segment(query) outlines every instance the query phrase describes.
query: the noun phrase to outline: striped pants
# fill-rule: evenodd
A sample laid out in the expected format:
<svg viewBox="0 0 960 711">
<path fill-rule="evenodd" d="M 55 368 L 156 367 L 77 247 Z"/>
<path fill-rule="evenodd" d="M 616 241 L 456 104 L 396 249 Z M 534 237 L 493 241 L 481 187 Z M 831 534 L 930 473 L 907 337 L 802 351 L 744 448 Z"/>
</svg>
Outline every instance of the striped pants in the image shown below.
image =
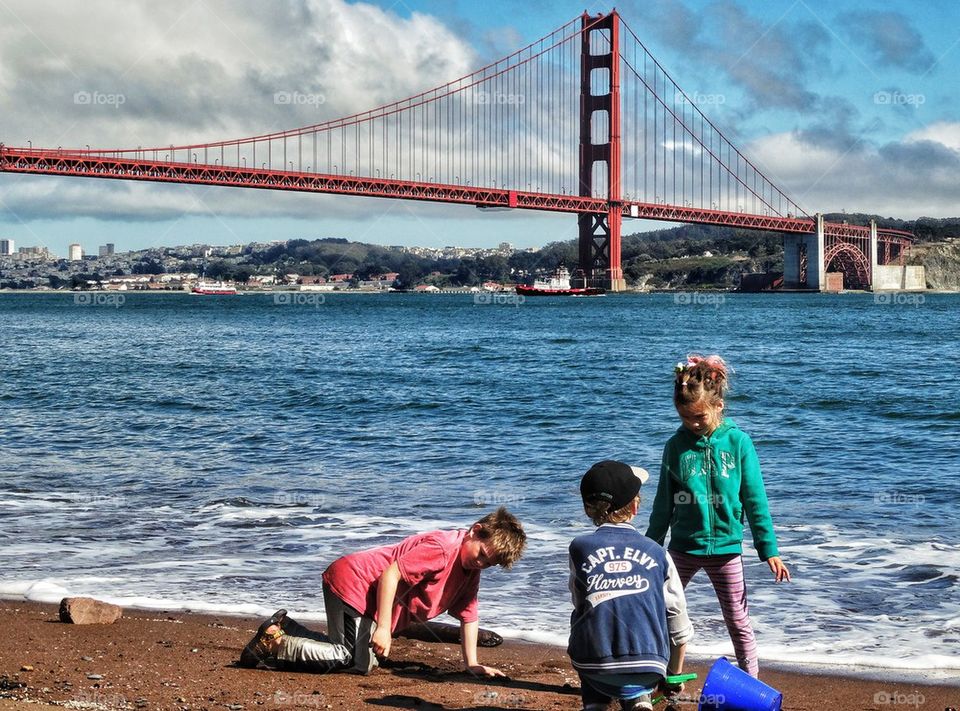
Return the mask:
<svg viewBox="0 0 960 711">
<path fill-rule="evenodd" d="M 670 555 L 674 562 L 684 588 L 700 569 L 705 570 L 713 586 L 721 606 L 721 611 L 734 647 L 735 654 L 740 668 L 754 677 L 758 677 L 758 651 L 756 639 L 750 622 L 744 576 L 742 558 L 740 554 L 734 554 L 711 556 L 697 556 L 670 550 Z"/>
</svg>

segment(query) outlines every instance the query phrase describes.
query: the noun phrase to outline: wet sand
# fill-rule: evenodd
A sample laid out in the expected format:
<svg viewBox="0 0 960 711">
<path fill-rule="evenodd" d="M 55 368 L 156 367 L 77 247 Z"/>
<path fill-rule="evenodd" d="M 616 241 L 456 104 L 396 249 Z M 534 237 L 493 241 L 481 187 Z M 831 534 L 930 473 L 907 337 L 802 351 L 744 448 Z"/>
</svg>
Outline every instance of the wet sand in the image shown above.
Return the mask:
<svg viewBox="0 0 960 711">
<path fill-rule="evenodd" d="M 240 652 L 261 620 L 220 615 L 128 610 L 115 624 L 79 626 L 59 623 L 57 605 L 0 600 L 0 622 L 5 633 L 0 648 L 0 711 L 25 711 L 53 706 L 81 709 L 162 709 L 166 710 L 327 708 L 346 709 L 472 709 L 476 711 L 513 708 L 555 710 L 580 709 L 577 677 L 562 648 L 511 641 L 493 649 L 480 648 L 480 662 L 504 670 L 509 680 L 480 678 L 460 671 L 459 645 L 396 639 L 386 664 L 367 677 L 336 673 L 325 675 L 244 669 L 235 665 Z M 952 687 L 899 681 L 894 673 L 887 682 L 832 675 L 815 675 L 769 669 L 761 671 L 761 679 L 784 693 L 784 709 L 799 711 L 882 709 L 889 711 L 937 711 L 960 706 L 960 679 Z M 698 672 L 699 679 L 688 684 L 678 708 L 693 711 L 709 664 L 693 662 L 684 670 Z"/>
</svg>

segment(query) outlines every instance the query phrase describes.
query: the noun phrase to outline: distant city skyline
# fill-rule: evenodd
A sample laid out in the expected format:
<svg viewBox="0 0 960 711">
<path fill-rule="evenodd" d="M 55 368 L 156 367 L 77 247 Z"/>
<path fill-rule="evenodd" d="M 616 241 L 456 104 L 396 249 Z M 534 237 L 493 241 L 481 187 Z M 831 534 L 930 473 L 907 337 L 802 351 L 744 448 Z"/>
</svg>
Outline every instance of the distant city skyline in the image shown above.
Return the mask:
<svg viewBox="0 0 960 711">
<path fill-rule="evenodd" d="M 57 260 L 78 261 L 96 258 L 100 259 L 136 254 L 191 251 L 201 256 L 221 257 L 227 255 L 238 255 L 246 247 L 262 248 L 289 243 L 292 240 L 256 240 L 218 245 L 207 242 L 195 241 L 152 246 L 144 248 L 116 249 L 116 245 L 111 243 L 98 246 L 96 253 L 89 251 L 80 243 L 70 243 L 62 254 L 56 252 L 43 245 L 25 245 L 15 246 L 14 240 L 0 239 L 0 256 L 39 256 L 46 260 Z M 535 251 L 535 247 L 518 248 L 508 242 L 501 242 L 496 245 L 477 247 L 449 244 L 441 247 L 414 245 L 385 245 L 415 254 L 446 254 L 451 257 L 474 253 L 494 253 L 507 254 L 517 251 Z M 311 241 L 319 238 L 293 238 Z M 205 250 L 202 254 L 196 251 L 201 249 Z"/>
<path fill-rule="evenodd" d="M 567 215 L 546 215 L 551 229 L 532 241 L 528 230 L 532 221 L 541 224 L 541 218 L 531 214 L 517 216 L 506 212 L 484 214 L 480 219 L 490 225 L 489 235 L 461 234 L 461 220 L 450 218 L 433 218 L 425 230 L 422 217 L 397 215 L 389 232 L 380 233 L 357 231 L 355 222 L 348 220 L 323 222 L 334 225 L 332 229 L 312 228 L 301 221 L 282 222 L 296 227 L 290 233 L 266 237 L 277 230 L 271 219 L 250 219 L 230 226 L 218 219 L 209 223 L 189 217 L 176 221 L 174 227 L 162 222 L 134 223 L 107 222 L 89 226 L 94 233 L 88 237 L 79 236 L 87 230 L 77 227 L 77 222 L 91 223 L 90 218 L 70 222 L 67 229 L 62 221 L 47 220 L 34 223 L 27 229 L 17 230 L 0 222 L 0 240 L 8 239 L 20 246 L 42 246 L 65 258 L 72 243 L 79 243 L 86 254 L 96 254 L 103 245 L 112 244 L 117 252 L 196 244 L 230 245 L 260 242 L 283 242 L 294 239 L 344 238 L 352 242 L 361 242 L 385 246 L 494 248 L 503 242 L 529 247 L 541 247 L 551 242 L 576 238 L 569 224 L 573 218 Z M 647 223 L 649 229 L 677 226 L 671 223 Z M 4 176 L 0 173 L 0 200 L 2 200 L 2 181 Z M 470 214 L 472 208 L 459 208 Z M 394 203 L 402 201 L 379 201 Z"/>
<path fill-rule="evenodd" d="M 0 141 L 9 145 L 122 147 L 231 138 L 302 126 L 360 111 L 434 87 L 512 52 L 582 13 L 583 6 L 539 1 L 524 5 L 497 0 L 480 4 L 432 0 L 355 2 L 317 0 L 308 6 L 173 1 L 163 6 L 132 0 L 120 14 L 112 3 L 94 0 L 81 6 L 42 0 L 8 0 L 0 5 L 4 38 L 0 51 L 6 89 L 0 97 L 4 119 Z M 654 55 L 746 155 L 810 212 L 867 212 L 906 219 L 960 214 L 955 176 L 960 172 L 960 116 L 952 80 L 960 71 L 960 3 L 783 0 L 755 4 L 744 0 L 627 0 L 616 7 Z M 45 246 L 61 255 L 77 242 L 89 253 L 110 242 L 128 249 L 195 242 L 219 244 L 337 236 L 374 244 L 492 246 L 504 240 L 525 248 L 576 237 L 574 217 L 514 211 L 488 214 L 466 207 L 378 199 L 0 174 L 0 235 L 21 245 Z M 277 105 L 275 92 L 296 90 L 324 98 L 305 105 Z M 627 221 L 625 233 L 665 227 L 664 223 Z M 612 6 L 590 6 L 590 12 L 608 12 Z"/>
</svg>

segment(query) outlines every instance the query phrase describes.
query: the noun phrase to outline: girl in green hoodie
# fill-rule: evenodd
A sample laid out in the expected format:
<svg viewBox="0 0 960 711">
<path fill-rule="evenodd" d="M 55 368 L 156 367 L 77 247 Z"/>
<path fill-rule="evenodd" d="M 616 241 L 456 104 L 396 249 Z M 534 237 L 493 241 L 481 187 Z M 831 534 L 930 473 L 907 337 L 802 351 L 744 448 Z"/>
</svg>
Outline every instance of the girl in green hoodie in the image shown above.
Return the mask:
<svg viewBox="0 0 960 711">
<path fill-rule="evenodd" d="M 646 536 L 663 544 L 668 528 L 671 536 L 668 548 L 684 587 L 701 568 L 705 570 L 716 592 L 740 667 L 755 677 L 758 673 L 757 644 L 749 619 L 742 560 L 743 520 L 748 520 L 759 558 L 767 562 L 777 582 L 790 579 L 790 572 L 780 559 L 758 460 L 752 441 L 732 420 L 723 417 L 724 397 L 728 388 L 728 369 L 722 358 L 714 355 L 706 357 L 689 356 L 687 362 L 677 364 L 674 383 L 674 403 L 683 424 L 664 447 L 657 491 Z"/>
</svg>

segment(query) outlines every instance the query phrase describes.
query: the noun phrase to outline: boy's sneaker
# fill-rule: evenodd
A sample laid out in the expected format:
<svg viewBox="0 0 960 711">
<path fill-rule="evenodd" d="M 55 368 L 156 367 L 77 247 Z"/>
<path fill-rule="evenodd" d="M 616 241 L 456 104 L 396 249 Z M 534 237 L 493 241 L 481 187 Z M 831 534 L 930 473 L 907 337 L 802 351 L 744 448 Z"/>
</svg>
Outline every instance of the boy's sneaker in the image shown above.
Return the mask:
<svg viewBox="0 0 960 711">
<path fill-rule="evenodd" d="M 621 700 L 620 704 L 622 711 L 652 711 L 653 707 L 650 694 L 645 694 L 634 699 L 628 700 Z"/>
<path fill-rule="evenodd" d="M 239 666 L 247 668 L 256 668 L 262 665 L 270 668 L 277 666 L 277 660 L 268 647 L 269 641 L 283 635 L 282 623 L 288 612 L 284 609 L 279 609 L 272 616 L 261 624 L 253 638 L 242 650 L 239 661 Z M 276 635 L 267 634 L 266 630 L 275 625 L 281 629 Z"/>
</svg>

